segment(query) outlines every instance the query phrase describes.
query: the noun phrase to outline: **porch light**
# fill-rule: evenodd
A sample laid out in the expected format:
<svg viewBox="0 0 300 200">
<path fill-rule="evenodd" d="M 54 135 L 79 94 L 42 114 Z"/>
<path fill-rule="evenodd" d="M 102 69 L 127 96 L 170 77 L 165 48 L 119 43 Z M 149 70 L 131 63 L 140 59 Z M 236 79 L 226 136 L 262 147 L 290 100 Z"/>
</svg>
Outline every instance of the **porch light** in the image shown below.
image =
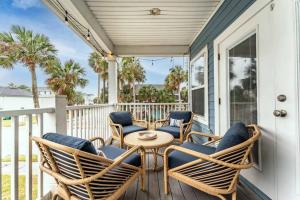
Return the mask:
<svg viewBox="0 0 300 200">
<path fill-rule="evenodd" d="M 156 16 L 161 14 L 161 10 L 158 8 L 153 8 L 148 11 L 150 11 L 150 15 Z"/>
<path fill-rule="evenodd" d="M 68 25 L 69 24 L 68 19 L 68 13 L 69 12 L 65 11 L 65 24 Z"/>
<path fill-rule="evenodd" d="M 88 28 L 88 33 L 86 38 L 89 42 L 90 40 L 90 32 Z"/>
</svg>

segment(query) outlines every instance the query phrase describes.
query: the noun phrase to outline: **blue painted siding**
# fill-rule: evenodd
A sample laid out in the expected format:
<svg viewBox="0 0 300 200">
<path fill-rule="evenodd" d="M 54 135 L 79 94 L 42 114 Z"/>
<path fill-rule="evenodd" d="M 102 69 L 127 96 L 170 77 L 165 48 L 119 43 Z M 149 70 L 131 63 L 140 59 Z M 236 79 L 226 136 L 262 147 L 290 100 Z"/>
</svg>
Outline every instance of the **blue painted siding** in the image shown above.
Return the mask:
<svg viewBox="0 0 300 200">
<path fill-rule="evenodd" d="M 215 111 L 214 106 L 214 54 L 213 43 L 215 38 L 217 37 L 248 8 L 256 1 L 254 0 L 225 0 L 224 2 L 205 27 L 193 43 L 190 48 L 191 59 L 193 59 L 197 54 L 202 49 L 207 45 L 208 49 L 208 93 L 209 115 L 209 128 L 213 130 L 216 128 L 214 123 L 215 119 L 214 112 Z"/>
</svg>

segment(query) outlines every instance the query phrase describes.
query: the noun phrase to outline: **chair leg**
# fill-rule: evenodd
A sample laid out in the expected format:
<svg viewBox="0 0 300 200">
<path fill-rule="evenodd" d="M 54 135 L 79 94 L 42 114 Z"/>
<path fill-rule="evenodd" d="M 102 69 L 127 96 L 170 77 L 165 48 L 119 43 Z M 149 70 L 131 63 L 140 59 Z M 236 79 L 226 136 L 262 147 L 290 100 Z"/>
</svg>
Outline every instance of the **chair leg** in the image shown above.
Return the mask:
<svg viewBox="0 0 300 200">
<path fill-rule="evenodd" d="M 142 191 L 145 191 L 145 181 L 146 173 L 145 162 L 146 164 L 145 155 L 146 157 L 145 153 L 142 153 L 141 156 L 142 160 L 141 158 L 142 164 L 141 162 L 142 168 L 142 172 L 140 178 L 141 176 L 141 187 Z"/>
<path fill-rule="evenodd" d="M 169 184 L 168 169 L 168 165 L 167 160 L 168 159 L 164 158 L 164 186 L 165 194 L 168 194 L 169 192 Z"/>
<path fill-rule="evenodd" d="M 232 200 L 237 200 L 237 192 L 236 191 L 232 193 Z"/>
</svg>

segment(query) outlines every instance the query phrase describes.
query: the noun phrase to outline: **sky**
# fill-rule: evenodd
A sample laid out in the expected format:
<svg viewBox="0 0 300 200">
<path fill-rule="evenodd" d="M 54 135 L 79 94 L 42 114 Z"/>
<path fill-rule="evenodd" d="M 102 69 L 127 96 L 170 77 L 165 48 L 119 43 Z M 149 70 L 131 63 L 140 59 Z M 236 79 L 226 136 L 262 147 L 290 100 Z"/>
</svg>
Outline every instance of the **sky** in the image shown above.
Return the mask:
<svg viewBox="0 0 300 200">
<path fill-rule="evenodd" d="M 0 32 L 9 32 L 11 25 L 20 25 L 37 33 L 45 34 L 55 46 L 58 51 L 57 56 L 64 63 L 66 60 L 73 59 L 86 69 L 86 78 L 90 81 L 84 89 L 78 88 L 78 90 L 87 93 L 96 94 L 97 88 L 97 76 L 88 65 L 88 57 L 93 50 L 67 26 L 44 5 L 41 0 L 0 0 Z M 183 57 L 167 58 L 162 59 L 157 57 L 141 57 L 140 61 L 146 72 L 146 84 L 163 84 L 166 76 L 170 68 L 175 65 L 183 65 L 184 62 Z M 31 78 L 27 69 L 21 64 L 16 64 L 13 70 L 1 69 L 0 67 L 0 86 L 5 86 L 9 83 L 31 85 Z M 38 87 L 44 87 L 47 76 L 42 70 L 38 69 L 37 72 Z M 155 60 L 153 66 L 151 60 Z"/>
</svg>

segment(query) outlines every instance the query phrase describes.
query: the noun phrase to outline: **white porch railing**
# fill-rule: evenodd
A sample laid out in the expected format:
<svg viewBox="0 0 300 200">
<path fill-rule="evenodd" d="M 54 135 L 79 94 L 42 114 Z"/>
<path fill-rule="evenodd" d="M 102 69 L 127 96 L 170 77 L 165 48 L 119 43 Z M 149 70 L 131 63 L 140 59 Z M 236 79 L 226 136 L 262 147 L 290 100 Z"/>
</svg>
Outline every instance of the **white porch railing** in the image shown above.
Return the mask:
<svg viewBox="0 0 300 200">
<path fill-rule="evenodd" d="M 181 111 L 188 110 L 189 108 L 189 104 L 187 103 L 120 103 L 116 105 L 118 111 L 128 111 L 132 112 L 135 118 L 141 120 L 145 120 L 151 123 L 155 122 L 157 120 L 163 119 L 167 117 L 170 111 Z"/>
<path fill-rule="evenodd" d="M 3 158 L 2 154 L 2 150 L 5 149 L 10 151 L 10 165 L 6 165 L 6 168 L 10 166 L 11 170 L 11 174 L 5 174 L 10 176 L 10 199 L 20 199 L 19 193 L 20 189 L 19 178 L 19 149 L 21 144 L 25 149 L 25 159 L 26 157 L 25 166 L 21 167 L 26 169 L 21 173 L 26 176 L 25 187 L 25 198 L 29 200 L 33 199 L 33 168 L 32 163 L 33 147 L 31 137 L 33 134 L 37 136 L 42 136 L 44 132 L 44 124 L 46 123 L 43 116 L 47 113 L 54 113 L 56 108 L 44 108 L 42 109 L 14 110 L 4 111 L 0 111 L 0 158 Z M 38 194 L 38 198 L 41 199 L 44 194 L 43 189 L 43 175 L 38 169 L 36 172 L 38 177 L 37 180 L 38 184 L 37 188 Z M 4 169 L 2 169 L 2 161 L 1 159 L 0 172 L 0 183 L 1 187 L 0 192 L 0 199 L 5 199 L 1 192 L 4 185 L 2 181 L 3 175 L 2 173 Z M 10 128 L 6 127 L 4 131 L 4 118 L 9 119 L 5 122 L 10 121 Z M 4 139 L 4 137 L 11 137 L 10 140 Z M 33 119 L 35 119 L 35 125 L 33 125 Z M 6 142 L 3 145 L 3 139 Z M 35 154 L 39 155 L 36 150 Z M 10 171 L 6 169 L 5 171 Z M 40 160 L 40 157 L 37 158 Z"/>
<path fill-rule="evenodd" d="M 66 111 L 67 109 L 68 121 L 67 119 L 68 127 L 68 135 L 89 139 L 96 136 L 101 137 L 106 140 L 110 137 L 110 133 L 108 121 L 108 117 L 109 113 L 115 110 L 115 106 L 106 104 L 97 104 L 99 105 L 77 106 L 67 106 Z"/>
<path fill-rule="evenodd" d="M 150 122 L 167 117 L 168 113 L 173 110 L 188 110 L 188 103 L 179 104 L 173 103 L 168 104 L 144 103 L 124 103 L 112 105 L 103 104 L 101 105 L 77 106 L 66 106 L 66 101 L 64 97 L 58 96 L 51 99 L 51 108 L 20 110 L 0 111 L 0 159 L 7 155 L 11 155 L 11 161 L 3 163 L 1 159 L 0 172 L 0 185 L 5 185 L 2 181 L 3 175 L 11 177 L 10 182 L 5 183 L 10 185 L 10 199 L 17 200 L 21 199 L 20 194 L 23 189 L 19 178 L 20 175 L 26 177 L 25 186 L 25 199 L 30 200 L 36 197 L 40 199 L 49 192 L 54 183 L 48 176 L 42 174 L 38 168 L 38 163 L 33 161 L 33 155 L 39 155 L 38 150 L 31 140 L 31 136 L 41 136 L 47 132 L 56 132 L 60 133 L 88 139 L 96 136 L 100 136 L 106 140 L 110 137 L 111 131 L 108 122 L 108 116 L 110 112 L 117 111 L 130 111 L 138 119 L 142 119 Z M 25 161 L 19 161 L 19 156 L 24 153 Z M 0 192 L 0 199 L 4 198 L 1 187 Z M 37 195 L 32 195 L 35 190 L 39 191 Z M 37 185 L 35 185 L 33 180 L 37 180 Z M 4 119 L 12 118 L 4 121 Z"/>
</svg>

